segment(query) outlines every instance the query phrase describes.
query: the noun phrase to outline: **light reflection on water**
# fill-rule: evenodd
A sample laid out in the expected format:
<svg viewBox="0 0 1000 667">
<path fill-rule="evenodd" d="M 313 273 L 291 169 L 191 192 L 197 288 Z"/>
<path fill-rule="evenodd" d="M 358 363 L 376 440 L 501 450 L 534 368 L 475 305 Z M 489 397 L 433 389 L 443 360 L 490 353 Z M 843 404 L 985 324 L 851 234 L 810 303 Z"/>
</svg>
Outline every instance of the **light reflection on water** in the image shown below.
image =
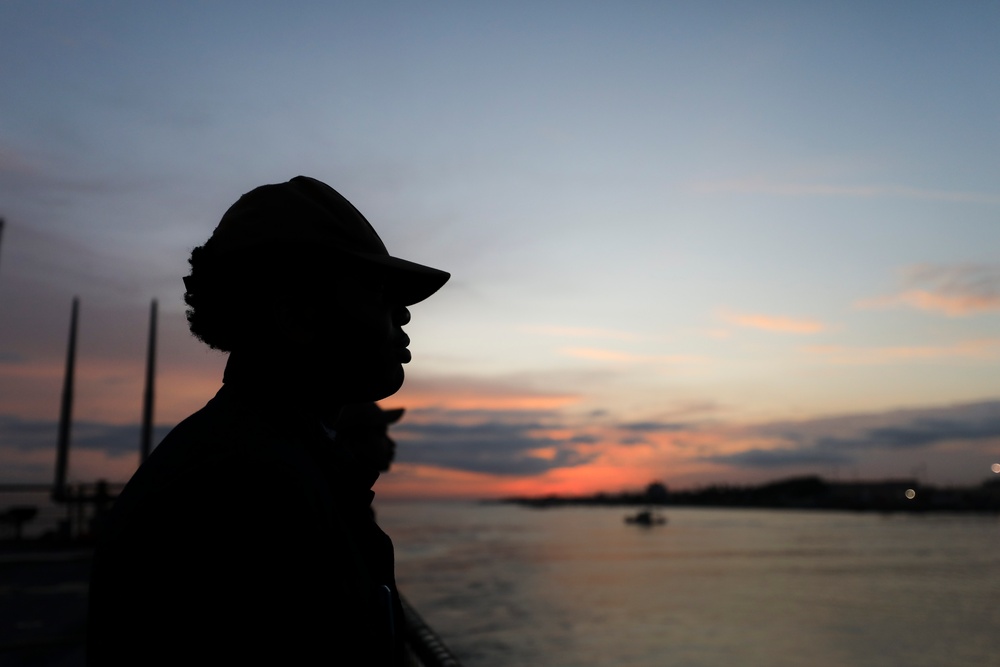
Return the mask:
<svg viewBox="0 0 1000 667">
<path fill-rule="evenodd" d="M 508 665 L 678 667 L 873 666 L 981 667 L 1000 665 L 1000 520 L 993 516 L 891 515 L 782 511 L 669 508 L 667 525 L 646 529 L 622 523 L 626 510 L 615 508 L 571 508 L 532 510 L 506 505 L 384 502 L 378 505 L 379 519 L 396 544 L 398 581 L 401 589 L 468 667 Z"/>
</svg>

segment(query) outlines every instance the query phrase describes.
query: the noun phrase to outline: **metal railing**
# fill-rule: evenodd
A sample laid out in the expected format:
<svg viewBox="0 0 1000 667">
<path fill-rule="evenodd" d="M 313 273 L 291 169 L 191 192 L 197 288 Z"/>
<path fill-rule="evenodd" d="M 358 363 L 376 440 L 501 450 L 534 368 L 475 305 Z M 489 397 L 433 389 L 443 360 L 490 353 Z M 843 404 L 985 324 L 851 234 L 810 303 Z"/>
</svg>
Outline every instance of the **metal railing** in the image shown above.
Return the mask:
<svg viewBox="0 0 1000 667">
<path fill-rule="evenodd" d="M 406 621 L 406 643 L 412 658 L 416 658 L 417 665 L 424 667 L 461 667 L 461 664 L 437 635 L 404 597 L 400 595 Z"/>
<path fill-rule="evenodd" d="M 61 494 L 54 494 L 50 485 L 36 484 L 14 484 L 0 485 L 0 541 L 10 542 L 41 539 L 78 542 L 91 536 L 95 517 L 101 512 L 109 508 L 122 486 L 99 483 L 66 485 Z"/>
</svg>

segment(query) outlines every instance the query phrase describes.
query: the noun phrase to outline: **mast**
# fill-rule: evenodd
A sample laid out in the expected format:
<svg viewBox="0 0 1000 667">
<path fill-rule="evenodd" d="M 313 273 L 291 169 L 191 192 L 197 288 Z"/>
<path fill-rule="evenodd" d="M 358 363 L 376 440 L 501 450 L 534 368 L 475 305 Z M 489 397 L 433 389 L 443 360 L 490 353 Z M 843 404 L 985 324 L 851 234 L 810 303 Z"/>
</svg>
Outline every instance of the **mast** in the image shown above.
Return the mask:
<svg viewBox="0 0 1000 667">
<path fill-rule="evenodd" d="M 79 304 L 79 297 L 74 297 L 72 304 L 70 329 L 63 389 L 57 445 L 57 452 L 53 498 L 59 500 L 65 499 L 66 485 L 66 474 L 70 442 L 70 432 L 73 396 L 76 347 Z"/>
<path fill-rule="evenodd" d="M 140 463 L 144 462 L 150 454 L 152 442 L 155 372 L 156 335 L 157 321 L 157 302 L 154 298 L 151 303 L 148 345 L 142 420 L 141 443 L 141 452 Z"/>
</svg>

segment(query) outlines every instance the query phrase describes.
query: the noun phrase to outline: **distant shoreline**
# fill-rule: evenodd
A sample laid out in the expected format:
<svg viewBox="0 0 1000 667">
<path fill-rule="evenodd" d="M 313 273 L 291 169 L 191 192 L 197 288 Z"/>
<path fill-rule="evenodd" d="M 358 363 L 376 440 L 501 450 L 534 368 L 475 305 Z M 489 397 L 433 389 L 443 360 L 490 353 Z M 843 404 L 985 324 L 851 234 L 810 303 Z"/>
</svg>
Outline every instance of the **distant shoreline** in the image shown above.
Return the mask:
<svg viewBox="0 0 1000 667">
<path fill-rule="evenodd" d="M 922 484 L 913 479 L 872 481 L 832 482 L 813 475 L 785 479 L 754 486 L 714 485 L 695 490 L 671 492 L 661 483 L 652 483 L 642 492 L 598 493 L 580 496 L 547 495 L 506 497 L 495 501 L 539 509 L 567 506 L 624 506 L 672 506 L 836 510 L 892 512 L 963 512 L 1000 513 L 1000 479 L 987 481 L 976 487 L 945 488 Z"/>
</svg>

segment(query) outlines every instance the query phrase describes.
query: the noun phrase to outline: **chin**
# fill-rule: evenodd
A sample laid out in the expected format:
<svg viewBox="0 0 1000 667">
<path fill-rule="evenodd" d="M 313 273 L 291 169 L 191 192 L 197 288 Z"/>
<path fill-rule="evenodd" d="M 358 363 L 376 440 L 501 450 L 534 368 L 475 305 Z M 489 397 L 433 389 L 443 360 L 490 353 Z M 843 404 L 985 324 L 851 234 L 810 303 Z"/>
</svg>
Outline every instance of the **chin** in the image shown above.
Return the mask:
<svg viewBox="0 0 1000 667">
<path fill-rule="evenodd" d="M 395 393 L 402 387 L 405 375 L 401 364 L 395 364 L 393 367 L 380 374 L 370 373 L 354 385 L 358 390 L 350 402 L 356 402 L 377 401 L 390 396 Z"/>
<path fill-rule="evenodd" d="M 385 386 L 385 393 L 378 399 L 371 399 L 374 400 L 380 400 L 381 398 L 385 398 L 394 394 L 401 388 L 404 382 L 405 374 L 401 364 L 391 380 Z"/>
</svg>

